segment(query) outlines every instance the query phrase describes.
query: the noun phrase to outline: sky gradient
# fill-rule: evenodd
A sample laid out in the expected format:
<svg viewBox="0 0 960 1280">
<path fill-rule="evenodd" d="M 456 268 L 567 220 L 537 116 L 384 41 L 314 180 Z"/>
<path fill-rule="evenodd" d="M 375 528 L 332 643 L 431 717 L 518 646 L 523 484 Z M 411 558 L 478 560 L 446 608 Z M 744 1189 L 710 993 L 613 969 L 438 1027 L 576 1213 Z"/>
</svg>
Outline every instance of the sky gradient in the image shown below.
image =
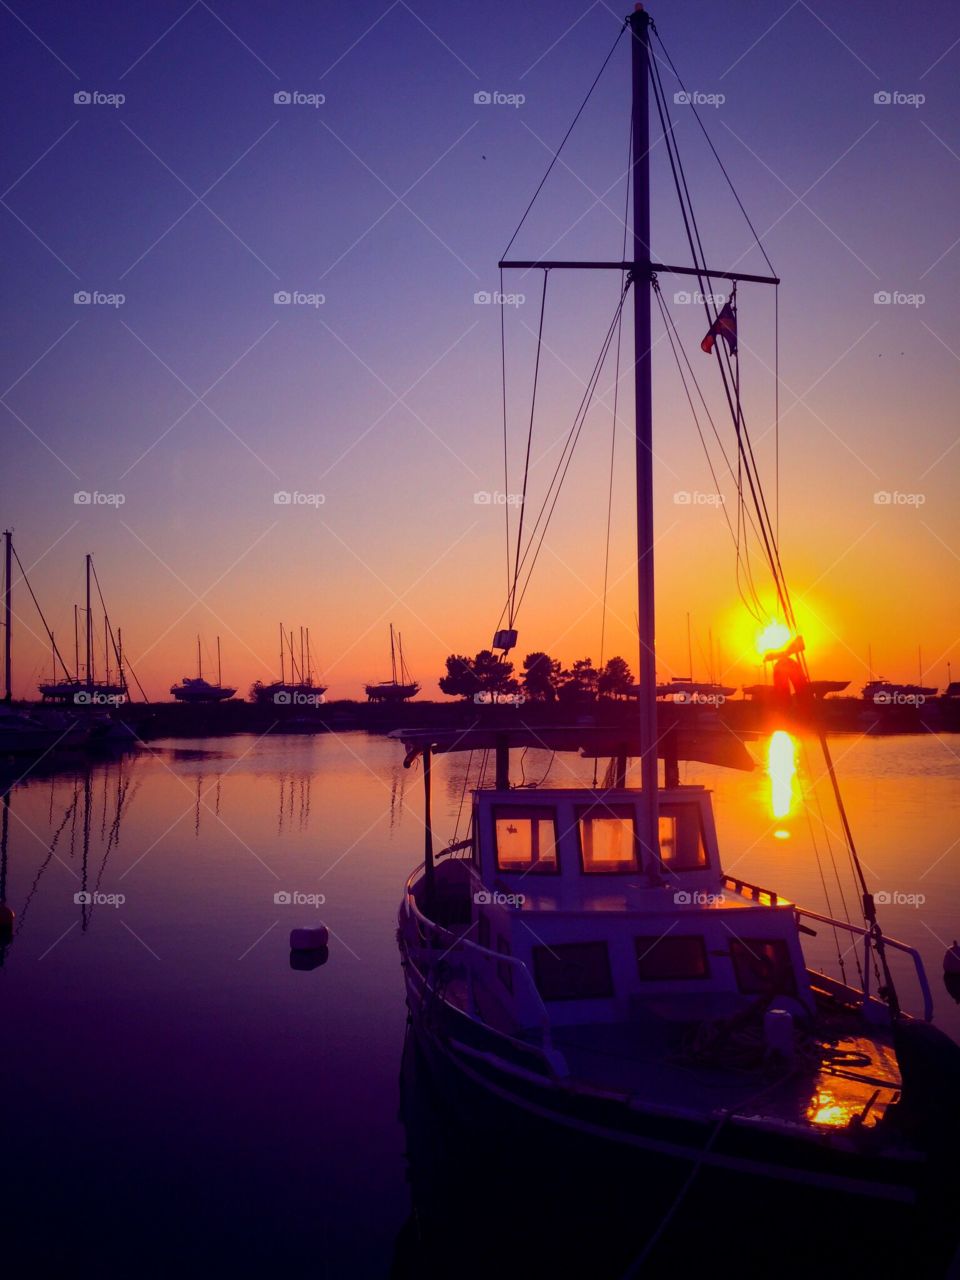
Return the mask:
<svg viewBox="0 0 960 1280">
<path fill-rule="evenodd" d="M 91 552 L 138 677 L 155 698 L 193 667 L 197 632 L 211 655 L 221 635 L 225 681 L 241 689 L 279 675 L 277 627 L 306 625 L 330 696 L 358 696 L 363 681 L 388 676 L 388 622 L 401 629 L 411 670 L 432 696 L 446 655 L 488 646 L 504 597 L 503 506 L 475 502 L 476 493 L 503 492 L 498 309 L 474 298 L 498 287 L 497 260 L 624 17 L 606 4 L 283 3 L 197 3 L 2 6 L 5 136 L 0 212 L 3 288 L 1 513 L 60 642 L 72 650 L 72 604 L 82 598 L 82 555 Z M 957 503 L 960 228 L 960 13 L 947 5 L 738 4 L 686 1 L 649 7 L 689 89 L 725 99 L 703 116 L 783 283 L 780 293 L 781 545 L 816 676 L 866 681 L 869 643 L 876 673 L 915 679 L 918 645 L 931 684 L 959 672 Z M 736 598 L 733 549 L 716 503 L 675 501 L 676 494 L 715 492 L 665 341 L 658 342 L 654 364 L 659 675 L 687 674 L 686 612 L 695 626 L 694 673 L 703 679 L 709 629 L 731 683 L 758 679 L 750 624 Z M 606 370 L 521 617 L 518 656 L 543 648 L 566 662 L 599 652 L 613 370 Z M 620 257 L 627 151 L 630 49 L 624 40 L 514 247 L 515 255 Z M 536 509 L 615 304 L 617 276 L 552 278 L 530 484 Z M 622 361 L 606 651 L 635 663 L 630 359 Z M 712 263 L 758 272 L 764 263 L 687 110 L 675 106 L 676 133 Z M 740 296 L 742 390 L 762 472 L 773 493 L 773 291 L 743 287 Z M 506 282 L 525 301 L 507 310 L 511 486 L 519 488 L 541 280 L 534 274 Z M 14 692 L 27 697 L 51 666 L 40 626 L 23 588 L 16 592 Z M 653 150 L 655 256 L 680 263 L 688 259 L 661 145 Z M 684 283 L 665 278 L 664 292 L 699 374 L 702 311 L 673 300 Z M 474 102 L 479 91 L 524 97 L 522 104 Z M 123 503 L 75 503 L 76 492 L 123 496 Z M 875 102 L 875 94 L 923 95 L 924 102 Z M 82 291 L 125 301 L 74 302 Z M 78 92 L 126 100 L 74 102 Z M 325 100 L 274 102 L 278 92 Z M 277 505 L 278 491 L 312 498 Z M 277 304 L 277 292 L 313 299 Z M 878 304 L 877 292 L 913 298 Z"/>
</svg>

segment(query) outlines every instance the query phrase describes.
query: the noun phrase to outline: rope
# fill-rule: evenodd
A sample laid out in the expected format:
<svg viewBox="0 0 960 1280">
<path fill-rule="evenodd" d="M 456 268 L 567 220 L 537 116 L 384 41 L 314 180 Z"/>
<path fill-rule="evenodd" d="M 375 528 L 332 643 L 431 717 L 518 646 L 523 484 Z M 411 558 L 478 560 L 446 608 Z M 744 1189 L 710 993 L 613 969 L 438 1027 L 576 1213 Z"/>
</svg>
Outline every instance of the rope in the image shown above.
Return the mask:
<svg viewBox="0 0 960 1280">
<path fill-rule="evenodd" d="M 625 20 L 612 46 L 578 110 L 552 158 L 542 179 L 537 187 L 501 257 L 506 257 L 558 159 L 569 137 L 577 123 L 605 70 L 628 24 Z"/>
<path fill-rule="evenodd" d="M 533 384 L 523 477 L 522 493 L 518 523 L 515 567 L 509 600 L 509 627 L 513 627 L 516 609 L 516 591 L 520 568 L 520 560 L 525 507 L 529 476 L 530 459 L 542 347 L 546 296 L 549 271 L 544 269 Z"/>
</svg>

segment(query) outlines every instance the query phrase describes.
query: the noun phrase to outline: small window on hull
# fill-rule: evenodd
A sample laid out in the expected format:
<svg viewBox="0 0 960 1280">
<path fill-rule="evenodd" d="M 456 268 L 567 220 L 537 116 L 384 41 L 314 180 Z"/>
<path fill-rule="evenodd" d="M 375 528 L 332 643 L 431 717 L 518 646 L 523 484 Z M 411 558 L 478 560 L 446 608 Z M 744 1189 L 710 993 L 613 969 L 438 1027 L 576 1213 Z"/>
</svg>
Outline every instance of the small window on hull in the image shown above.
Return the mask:
<svg viewBox="0 0 960 1280">
<path fill-rule="evenodd" d="M 502 872 L 519 872 L 531 874 L 558 874 L 556 814 L 554 809 L 546 807 L 503 806 L 494 810 L 497 868 Z"/>
<path fill-rule="evenodd" d="M 659 814 L 659 836 L 662 860 L 669 869 L 676 871 L 699 869 L 708 866 L 707 852 L 701 829 L 699 808 L 695 805 L 687 804 L 671 806 L 662 805 Z"/>
<path fill-rule="evenodd" d="M 744 993 L 769 995 L 796 994 L 796 980 L 788 947 L 784 940 L 732 939 L 729 947 L 739 990 Z"/>
<path fill-rule="evenodd" d="M 710 974 L 704 938 L 698 935 L 677 935 L 669 933 L 661 935 L 635 937 L 638 976 L 644 981 L 706 978 Z"/>
<path fill-rule="evenodd" d="M 606 942 L 589 943 L 563 944 L 550 947 L 545 945 L 533 947 L 533 961 L 535 982 L 544 1001 L 600 998 L 613 996 L 613 985 Z"/>
<path fill-rule="evenodd" d="M 586 874 L 607 873 L 619 874 L 636 873 L 640 870 L 633 806 L 598 806 L 578 812 L 578 828 L 582 869 Z"/>
</svg>

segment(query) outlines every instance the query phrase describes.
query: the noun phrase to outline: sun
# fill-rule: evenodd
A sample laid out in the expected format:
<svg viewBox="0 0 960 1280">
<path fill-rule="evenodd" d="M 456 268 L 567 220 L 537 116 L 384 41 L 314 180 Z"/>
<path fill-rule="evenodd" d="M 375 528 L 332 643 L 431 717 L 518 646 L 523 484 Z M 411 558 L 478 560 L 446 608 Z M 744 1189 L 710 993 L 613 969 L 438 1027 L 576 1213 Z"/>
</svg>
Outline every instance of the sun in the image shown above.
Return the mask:
<svg viewBox="0 0 960 1280">
<path fill-rule="evenodd" d="M 761 655 L 784 648 L 792 640 L 792 634 L 789 628 L 782 622 L 771 620 L 757 636 L 756 643 L 757 652 Z"/>
</svg>

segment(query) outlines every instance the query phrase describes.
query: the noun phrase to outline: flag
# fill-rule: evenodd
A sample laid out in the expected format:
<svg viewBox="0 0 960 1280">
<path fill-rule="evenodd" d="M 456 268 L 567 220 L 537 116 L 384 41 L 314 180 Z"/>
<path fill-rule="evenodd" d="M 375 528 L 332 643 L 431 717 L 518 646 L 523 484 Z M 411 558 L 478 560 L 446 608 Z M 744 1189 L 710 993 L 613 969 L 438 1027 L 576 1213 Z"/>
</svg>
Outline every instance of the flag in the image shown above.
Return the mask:
<svg viewBox="0 0 960 1280">
<path fill-rule="evenodd" d="M 737 352 L 737 325 L 736 314 L 732 307 L 731 302 L 727 301 L 701 343 L 701 350 L 708 354 L 712 354 L 717 336 L 721 336 L 726 340 L 730 354 L 734 356 Z"/>
</svg>

